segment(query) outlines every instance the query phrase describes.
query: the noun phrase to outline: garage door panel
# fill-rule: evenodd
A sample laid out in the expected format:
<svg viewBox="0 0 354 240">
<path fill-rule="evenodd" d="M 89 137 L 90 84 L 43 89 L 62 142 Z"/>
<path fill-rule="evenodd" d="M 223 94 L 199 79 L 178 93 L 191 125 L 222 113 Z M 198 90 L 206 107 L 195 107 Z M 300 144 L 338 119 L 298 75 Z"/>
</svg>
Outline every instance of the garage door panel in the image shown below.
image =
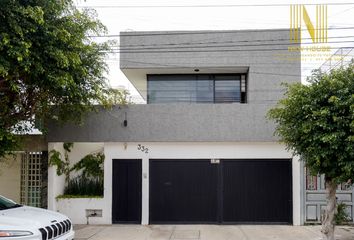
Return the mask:
<svg viewBox="0 0 354 240">
<path fill-rule="evenodd" d="M 292 196 L 291 192 L 291 161 L 277 160 L 225 160 L 223 163 L 223 222 L 266 222 L 291 223 L 291 215 L 292 210 L 291 201 Z"/>
<path fill-rule="evenodd" d="M 217 166 L 210 164 L 210 160 L 150 160 L 150 223 L 164 223 L 213 222 L 217 222 L 217 209 L 214 208 L 217 204 L 217 174 Z"/>
<path fill-rule="evenodd" d="M 259 159 L 255 160 L 249 159 L 228 159 L 220 160 L 220 164 L 212 164 L 210 160 L 150 160 L 150 223 L 292 223 L 292 180 L 291 159 Z"/>
</svg>

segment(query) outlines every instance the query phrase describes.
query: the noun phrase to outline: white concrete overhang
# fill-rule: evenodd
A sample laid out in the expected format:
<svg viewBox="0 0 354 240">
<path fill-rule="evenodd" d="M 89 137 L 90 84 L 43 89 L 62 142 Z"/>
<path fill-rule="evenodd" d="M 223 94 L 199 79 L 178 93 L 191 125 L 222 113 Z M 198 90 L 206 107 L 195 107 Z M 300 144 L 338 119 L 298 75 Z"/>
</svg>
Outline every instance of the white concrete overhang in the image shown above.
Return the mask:
<svg viewBox="0 0 354 240">
<path fill-rule="evenodd" d="M 247 73 L 249 69 L 249 66 L 217 67 L 199 67 L 198 66 L 191 68 L 128 68 L 121 68 L 121 70 L 143 98 L 145 101 L 147 98 L 147 75 L 152 74 L 204 74 L 239 73 Z"/>
</svg>

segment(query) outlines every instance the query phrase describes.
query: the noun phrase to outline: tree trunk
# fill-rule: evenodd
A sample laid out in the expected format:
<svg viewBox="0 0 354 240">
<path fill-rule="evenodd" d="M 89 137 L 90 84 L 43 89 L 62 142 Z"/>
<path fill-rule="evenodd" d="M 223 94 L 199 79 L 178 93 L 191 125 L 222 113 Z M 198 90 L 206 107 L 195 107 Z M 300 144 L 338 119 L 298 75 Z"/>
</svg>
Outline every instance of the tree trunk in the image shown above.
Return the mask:
<svg viewBox="0 0 354 240">
<path fill-rule="evenodd" d="M 337 184 L 330 178 L 326 177 L 325 181 L 327 205 L 326 210 L 322 219 L 322 228 L 321 232 L 323 233 L 323 239 L 326 240 L 334 240 L 334 231 L 335 225 L 334 218 L 336 210 L 336 194 Z"/>
</svg>

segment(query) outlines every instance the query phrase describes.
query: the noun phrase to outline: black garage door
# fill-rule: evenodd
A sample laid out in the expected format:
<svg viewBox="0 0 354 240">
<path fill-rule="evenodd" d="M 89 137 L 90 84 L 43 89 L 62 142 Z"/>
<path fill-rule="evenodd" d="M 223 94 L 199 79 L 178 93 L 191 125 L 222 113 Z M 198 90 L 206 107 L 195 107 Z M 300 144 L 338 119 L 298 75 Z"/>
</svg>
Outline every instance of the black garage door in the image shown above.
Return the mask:
<svg viewBox="0 0 354 240">
<path fill-rule="evenodd" d="M 180 222 L 197 223 L 201 222 L 208 223 L 213 223 L 217 221 L 217 209 L 214 207 L 217 206 L 217 193 L 218 185 L 216 181 L 218 174 L 217 168 L 210 164 L 210 160 L 150 160 L 150 210 L 149 214 L 150 218 L 150 223 L 176 223 Z"/>
<path fill-rule="evenodd" d="M 150 160 L 150 223 L 258 223 L 292 223 L 292 185 L 291 160 L 286 159 L 272 160 L 267 159 L 257 160 L 225 160 L 215 161 L 214 160 Z"/>
</svg>

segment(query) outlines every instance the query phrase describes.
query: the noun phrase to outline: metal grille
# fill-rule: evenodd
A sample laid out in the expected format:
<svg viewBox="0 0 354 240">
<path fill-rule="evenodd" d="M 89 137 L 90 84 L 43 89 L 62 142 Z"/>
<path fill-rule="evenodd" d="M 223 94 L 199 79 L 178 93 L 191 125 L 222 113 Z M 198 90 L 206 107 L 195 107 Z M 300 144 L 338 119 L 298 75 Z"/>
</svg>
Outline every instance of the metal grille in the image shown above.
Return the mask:
<svg viewBox="0 0 354 240">
<path fill-rule="evenodd" d="M 41 232 L 42 240 L 48 240 L 53 239 L 57 237 L 65 234 L 71 230 L 72 225 L 69 219 L 66 220 L 62 222 L 52 224 L 52 225 L 41 228 L 38 230 Z"/>
<path fill-rule="evenodd" d="M 26 152 L 22 154 L 21 161 L 21 203 L 27 205 L 37 207 L 41 207 L 41 193 L 42 181 L 41 166 L 42 152 Z"/>
<path fill-rule="evenodd" d="M 309 170 L 305 167 L 305 184 L 306 182 L 305 191 L 305 222 L 319 222 L 322 214 L 326 207 L 326 197 L 325 180 L 324 175 L 320 175 L 314 176 L 310 174 Z M 352 184 L 347 183 L 343 183 L 338 185 L 336 194 L 338 202 L 346 204 L 346 211 L 354 223 L 354 189 Z"/>
<path fill-rule="evenodd" d="M 306 190 L 317 190 L 317 176 L 312 176 L 308 170 L 307 168 L 305 169 L 306 175 Z"/>
</svg>

